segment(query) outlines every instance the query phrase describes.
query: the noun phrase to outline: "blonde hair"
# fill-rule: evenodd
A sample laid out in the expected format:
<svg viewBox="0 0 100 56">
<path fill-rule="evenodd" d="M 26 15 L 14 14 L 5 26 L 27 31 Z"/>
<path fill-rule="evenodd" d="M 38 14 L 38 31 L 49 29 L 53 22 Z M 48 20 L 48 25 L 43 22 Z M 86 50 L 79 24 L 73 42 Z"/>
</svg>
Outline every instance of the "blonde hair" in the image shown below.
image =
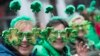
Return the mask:
<svg viewBox="0 0 100 56">
<path fill-rule="evenodd" d="M 83 16 L 79 15 L 77 15 L 71 19 L 69 23 L 69 25 L 72 25 L 74 22 L 75 21 L 78 19 L 81 19 L 83 22 L 85 20 Z"/>
<path fill-rule="evenodd" d="M 23 29 L 28 25 L 32 26 L 33 29 L 34 25 L 32 22 L 32 21 L 27 20 L 29 21 L 23 20 L 21 20 L 17 22 L 14 27 L 21 31 Z"/>
</svg>

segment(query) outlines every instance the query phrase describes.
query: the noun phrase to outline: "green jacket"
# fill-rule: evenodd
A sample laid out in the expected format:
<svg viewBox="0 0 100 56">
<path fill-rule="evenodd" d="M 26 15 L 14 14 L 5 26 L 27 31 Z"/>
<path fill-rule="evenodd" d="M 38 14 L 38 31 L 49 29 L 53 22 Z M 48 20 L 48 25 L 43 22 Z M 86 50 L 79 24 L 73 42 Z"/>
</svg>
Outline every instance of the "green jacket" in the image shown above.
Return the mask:
<svg viewBox="0 0 100 56">
<path fill-rule="evenodd" d="M 33 50 L 34 53 L 35 51 L 36 56 L 61 56 L 58 51 L 53 48 L 50 44 L 45 41 L 43 44 L 44 45 L 36 45 Z M 63 56 L 71 56 L 70 51 L 70 49 L 67 45 L 64 49 L 64 51 Z"/>
</svg>

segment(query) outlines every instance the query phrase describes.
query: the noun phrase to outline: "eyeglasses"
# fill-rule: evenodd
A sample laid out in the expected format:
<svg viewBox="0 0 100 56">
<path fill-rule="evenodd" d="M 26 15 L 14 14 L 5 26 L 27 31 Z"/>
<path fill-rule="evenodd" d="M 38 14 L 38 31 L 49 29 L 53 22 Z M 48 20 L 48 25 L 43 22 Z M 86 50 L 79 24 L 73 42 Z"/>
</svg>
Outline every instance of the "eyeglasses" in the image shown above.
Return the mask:
<svg viewBox="0 0 100 56">
<path fill-rule="evenodd" d="M 5 42 L 6 43 L 10 45 L 20 45 L 24 37 L 26 37 L 26 38 L 28 42 L 29 43 L 33 45 L 36 44 L 37 38 L 42 36 L 40 34 L 41 30 L 38 28 L 33 28 L 31 32 L 21 32 L 17 30 L 19 29 L 14 28 L 10 28 L 7 30 L 3 31 L 2 35 Z"/>
</svg>

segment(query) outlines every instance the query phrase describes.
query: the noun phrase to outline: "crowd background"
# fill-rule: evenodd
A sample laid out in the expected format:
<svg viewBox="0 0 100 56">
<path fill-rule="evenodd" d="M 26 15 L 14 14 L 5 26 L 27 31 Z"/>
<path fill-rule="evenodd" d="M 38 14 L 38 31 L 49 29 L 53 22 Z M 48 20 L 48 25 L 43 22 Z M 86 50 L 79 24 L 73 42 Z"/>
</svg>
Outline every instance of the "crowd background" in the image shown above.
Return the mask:
<svg viewBox="0 0 100 56">
<path fill-rule="evenodd" d="M 37 25 L 41 25 L 42 28 L 44 28 L 46 24 L 47 24 L 50 19 L 52 14 L 48 13 L 50 14 L 46 14 L 44 11 L 44 10 L 47 4 L 48 6 L 50 4 L 54 6 L 54 8 L 53 12 L 52 12 L 54 16 L 58 16 L 57 15 L 66 19 L 67 20 L 68 20 L 68 16 L 64 11 L 66 7 L 66 6 L 71 4 L 75 6 L 76 9 L 79 4 L 83 4 L 87 7 L 89 7 L 90 3 L 92 0 L 39 0 L 43 3 L 42 8 L 42 10 L 38 13 L 33 13 L 31 9 L 30 8 L 30 4 L 33 3 L 31 2 L 35 0 L 21 0 L 22 2 L 22 6 L 20 10 L 16 12 L 11 10 L 10 11 L 9 5 L 10 1 L 13 1 L 11 0 L 0 0 L 0 36 L 2 31 L 3 30 L 9 28 L 9 23 L 11 20 L 12 19 L 17 16 L 20 15 L 27 15 L 33 18 L 34 20 L 35 21 L 39 24 Z M 100 14 L 100 13 L 99 9 L 100 11 L 100 0 L 96 0 L 96 11 L 99 11 L 98 13 Z M 77 12 L 74 13 L 77 14 Z"/>
</svg>

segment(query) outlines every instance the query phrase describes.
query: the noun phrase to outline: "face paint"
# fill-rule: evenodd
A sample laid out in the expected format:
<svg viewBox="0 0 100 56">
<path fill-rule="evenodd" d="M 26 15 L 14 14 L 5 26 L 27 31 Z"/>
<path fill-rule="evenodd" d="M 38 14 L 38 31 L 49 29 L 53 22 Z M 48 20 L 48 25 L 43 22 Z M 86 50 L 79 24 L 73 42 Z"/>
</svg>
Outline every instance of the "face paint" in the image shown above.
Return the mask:
<svg viewBox="0 0 100 56">
<path fill-rule="evenodd" d="M 37 40 L 37 38 L 41 37 L 40 33 L 41 31 L 41 30 L 37 28 L 33 28 L 31 32 L 21 32 L 14 28 L 11 28 L 8 30 L 3 31 L 3 34 L 2 34 L 4 37 L 5 44 L 6 43 L 10 45 L 20 45 L 24 37 L 26 38 L 29 43 L 33 45 L 36 44 Z"/>
</svg>

